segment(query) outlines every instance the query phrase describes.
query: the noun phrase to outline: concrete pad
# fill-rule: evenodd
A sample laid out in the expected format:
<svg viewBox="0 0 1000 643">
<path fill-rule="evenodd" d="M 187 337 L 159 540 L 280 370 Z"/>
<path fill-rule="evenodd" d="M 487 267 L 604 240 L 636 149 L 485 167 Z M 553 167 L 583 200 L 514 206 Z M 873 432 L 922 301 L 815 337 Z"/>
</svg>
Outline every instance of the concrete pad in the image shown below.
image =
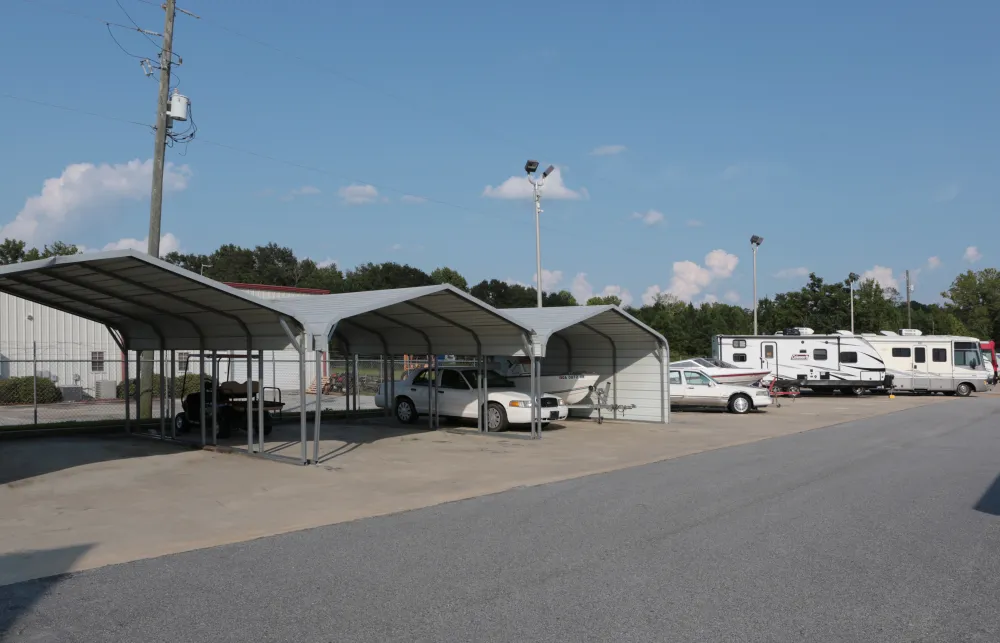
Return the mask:
<svg viewBox="0 0 1000 643">
<path fill-rule="evenodd" d="M 0 499 L 0 584 L 233 542 L 420 507 L 663 460 L 930 404 L 978 402 L 944 397 L 838 397 L 784 401 L 782 407 L 741 417 L 720 412 L 673 412 L 671 425 L 610 422 L 572 421 L 546 432 L 540 441 L 529 440 L 526 432 L 481 435 L 472 427 L 455 426 L 436 431 L 414 430 L 379 423 L 323 426 L 320 466 L 296 467 L 250 457 L 203 451 L 183 451 L 164 444 L 131 438 L 94 436 L 15 441 L 0 444 L 0 471 L 4 472 Z M 280 425 L 269 438 L 265 447 L 297 456 L 298 425 Z M 33 554 L 47 550 L 74 551 L 74 560 L 68 569 L 64 560 Z"/>
</svg>

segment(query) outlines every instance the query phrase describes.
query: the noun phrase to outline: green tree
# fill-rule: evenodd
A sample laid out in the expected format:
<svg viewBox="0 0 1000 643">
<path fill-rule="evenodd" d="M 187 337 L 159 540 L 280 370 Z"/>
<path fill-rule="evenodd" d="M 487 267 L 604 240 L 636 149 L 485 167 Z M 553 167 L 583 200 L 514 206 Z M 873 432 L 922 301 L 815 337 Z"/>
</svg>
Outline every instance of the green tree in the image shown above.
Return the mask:
<svg viewBox="0 0 1000 643">
<path fill-rule="evenodd" d="M 20 262 L 24 260 L 25 252 L 25 242 L 18 240 L 7 238 L 0 244 L 0 265 L 8 265 Z"/>
<path fill-rule="evenodd" d="M 610 305 L 621 306 L 622 302 L 618 296 L 612 295 L 605 296 L 592 296 L 587 300 L 586 305 L 591 306 Z"/>
<path fill-rule="evenodd" d="M 901 327 L 899 308 L 897 304 L 898 293 L 893 289 L 885 289 L 875 279 L 867 279 L 855 288 L 855 329 L 856 333 L 869 332 L 877 333 L 882 330 L 893 330 Z M 905 310 L 903 313 L 905 321 Z"/>
<path fill-rule="evenodd" d="M 393 262 L 380 263 L 382 264 L 367 263 L 347 272 L 345 279 L 345 290 L 351 292 L 435 285 L 430 275 L 417 268 L 405 264 L 401 265 Z"/>
<path fill-rule="evenodd" d="M 463 291 L 468 291 L 468 284 L 465 278 L 459 272 L 447 267 L 438 267 L 430 275 L 431 280 L 436 284 L 449 284 Z"/>
<path fill-rule="evenodd" d="M 972 335 L 984 339 L 1000 339 L 1000 271 L 995 268 L 987 268 L 979 271 L 968 271 L 956 277 L 949 289 L 941 294 L 947 300 L 946 307 L 968 330 Z"/>
</svg>

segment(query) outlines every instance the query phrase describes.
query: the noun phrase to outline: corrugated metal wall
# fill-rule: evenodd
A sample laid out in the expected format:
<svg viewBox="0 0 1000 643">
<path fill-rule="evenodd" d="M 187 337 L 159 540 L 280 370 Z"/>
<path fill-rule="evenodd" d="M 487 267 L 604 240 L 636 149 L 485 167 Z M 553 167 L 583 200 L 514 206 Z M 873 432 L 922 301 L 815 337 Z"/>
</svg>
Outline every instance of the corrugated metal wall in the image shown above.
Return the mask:
<svg viewBox="0 0 1000 643">
<path fill-rule="evenodd" d="M 617 379 L 617 398 L 615 398 L 613 383 L 608 402 L 623 405 L 636 404 L 636 408 L 619 414 L 618 419 L 661 422 L 661 365 L 656 353 L 656 344 L 649 340 L 620 340 L 616 341 L 618 374 Z M 583 341 L 579 336 L 566 338 L 571 343 L 572 360 L 562 335 L 557 333 L 548 343 L 545 357 L 542 362 L 542 375 L 557 375 L 572 371 L 590 371 L 600 374 L 597 387 L 602 388 L 613 381 L 612 351 L 608 340 L 597 337 Z M 573 417 L 596 417 L 596 411 L 572 410 Z M 596 395 L 592 394 L 584 403 L 597 403 Z M 612 417 L 612 413 L 604 412 L 605 418 Z"/>
</svg>

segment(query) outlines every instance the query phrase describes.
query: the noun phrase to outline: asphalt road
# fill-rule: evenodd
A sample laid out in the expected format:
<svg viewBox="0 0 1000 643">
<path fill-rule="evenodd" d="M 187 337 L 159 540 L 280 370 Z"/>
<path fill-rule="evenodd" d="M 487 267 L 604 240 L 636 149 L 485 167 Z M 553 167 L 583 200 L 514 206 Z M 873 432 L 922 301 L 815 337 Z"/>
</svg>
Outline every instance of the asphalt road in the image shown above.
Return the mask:
<svg viewBox="0 0 1000 643">
<path fill-rule="evenodd" d="M 0 640 L 42 642 L 211 642 L 498 641 L 523 642 L 638 641 L 999 641 L 1000 633 L 1000 398 L 963 400 L 592 477 L 510 492 L 427 509 L 0 588 Z"/>
</svg>

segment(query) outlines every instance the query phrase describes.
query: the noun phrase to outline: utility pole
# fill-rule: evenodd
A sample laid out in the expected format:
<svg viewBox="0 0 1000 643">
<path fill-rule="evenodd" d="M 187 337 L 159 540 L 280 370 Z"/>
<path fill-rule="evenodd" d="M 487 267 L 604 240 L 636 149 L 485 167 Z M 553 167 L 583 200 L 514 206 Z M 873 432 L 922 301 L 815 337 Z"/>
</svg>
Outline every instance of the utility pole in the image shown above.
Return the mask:
<svg viewBox="0 0 1000 643">
<path fill-rule="evenodd" d="M 911 313 L 911 294 L 910 274 L 909 270 L 905 270 L 906 288 L 906 296 L 907 318 L 907 328 L 912 328 Z"/>
<path fill-rule="evenodd" d="M 757 251 L 764 239 L 757 235 L 752 235 L 750 240 L 753 254 L 753 297 L 754 301 L 753 314 L 753 333 L 755 337 L 758 333 L 758 308 L 757 285 Z"/>
<path fill-rule="evenodd" d="M 160 57 L 160 72 L 153 163 L 149 229 L 147 252 L 151 257 L 158 258 L 161 232 L 161 220 L 163 193 L 163 181 L 168 123 L 168 108 L 172 55 L 172 40 L 176 9 L 176 0 L 165 0 L 165 24 Z M 140 393 L 140 419 L 152 418 L 153 364 L 154 359 L 152 351 L 143 351 L 141 358 L 141 367 L 140 379 L 143 389 Z"/>
</svg>

